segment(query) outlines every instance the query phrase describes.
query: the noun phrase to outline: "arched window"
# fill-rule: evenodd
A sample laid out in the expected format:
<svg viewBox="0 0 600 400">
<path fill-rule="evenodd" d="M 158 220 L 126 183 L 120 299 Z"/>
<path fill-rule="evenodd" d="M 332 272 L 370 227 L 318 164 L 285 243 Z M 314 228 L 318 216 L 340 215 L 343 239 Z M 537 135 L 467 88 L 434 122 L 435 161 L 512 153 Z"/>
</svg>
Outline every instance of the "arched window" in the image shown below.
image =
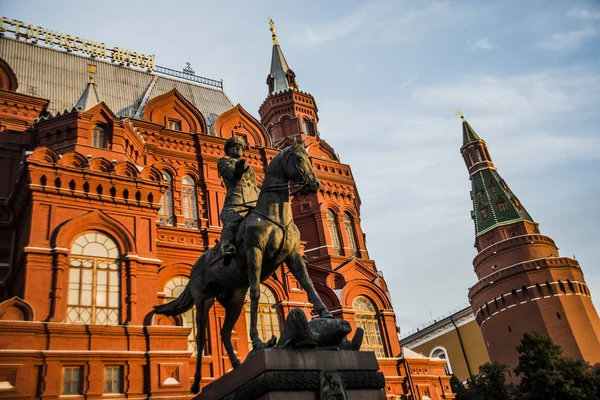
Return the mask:
<svg viewBox="0 0 600 400">
<path fill-rule="evenodd" d="M 362 328 L 364 331 L 364 337 L 361 350 L 366 351 L 373 351 L 377 357 L 384 357 L 386 356 L 375 306 L 367 297 L 359 296 L 353 300 L 352 307 L 355 312 L 355 320 L 356 326 Z"/>
<path fill-rule="evenodd" d="M 100 125 L 96 125 L 93 130 L 92 141 L 92 143 L 93 147 L 102 148 L 106 148 L 106 141 L 105 132 L 104 128 Z"/>
<path fill-rule="evenodd" d="M 351 253 L 353 257 L 359 257 L 359 253 L 358 244 L 356 239 L 355 230 L 352 217 L 346 211 L 343 215 L 344 229 L 349 243 L 348 243 L 351 249 Z"/>
<path fill-rule="evenodd" d="M 274 335 L 278 337 L 280 336 L 280 325 L 278 312 L 276 306 L 276 299 L 272 291 L 266 286 L 262 284 L 260 286 L 260 295 L 258 309 L 257 327 L 260 338 L 266 342 Z M 249 291 L 246 295 L 245 312 L 249 349 L 252 349 L 252 342 L 250 339 L 250 315 L 251 311 Z"/>
<path fill-rule="evenodd" d="M 308 119 L 304 119 L 305 134 L 309 136 L 315 136 L 315 132 L 314 123 L 313 121 Z"/>
<path fill-rule="evenodd" d="M 339 229 L 336 216 L 331 210 L 327 210 L 326 214 L 327 218 L 327 223 L 335 255 L 342 255 L 342 249 Z"/>
<path fill-rule="evenodd" d="M 163 178 L 169 185 L 160 202 L 161 207 L 158 214 L 159 216 L 159 220 L 161 225 L 174 225 L 175 220 L 174 219 L 173 194 L 173 181 L 172 177 L 170 173 L 166 171 L 162 171 Z"/>
<path fill-rule="evenodd" d="M 198 217 L 198 206 L 196 190 L 196 185 L 194 179 L 186 175 L 182 179 L 183 204 L 184 218 L 185 228 L 199 228 Z"/>
<path fill-rule="evenodd" d="M 195 306 L 193 308 L 182 314 L 183 322 L 184 326 L 192 328 L 192 329 L 188 337 L 188 348 L 192 353 L 192 357 L 197 357 L 197 349 L 196 340 L 197 328 L 195 324 L 196 312 Z M 166 303 L 176 299 L 183 291 L 189 280 L 187 277 L 176 277 L 167 282 L 164 289 L 165 296 L 164 301 Z M 207 332 L 204 350 L 204 355 L 209 355 L 211 354 L 209 333 L 210 331 L 207 324 Z"/>
<path fill-rule="evenodd" d="M 446 361 L 446 364 L 444 368 L 447 375 L 452 375 L 452 371 L 447 351 L 444 347 L 438 346 L 432 350 L 429 357 L 431 358 L 435 358 L 442 359 Z"/>
<path fill-rule="evenodd" d="M 97 232 L 88 232 L 78 237 L 74 242 L 71 248 L 71 255 L 69 273 L 69 283 L 67 309 L 67 322 L 72 323 L 115 325 L 119 324 L 120 315 L 119 310 L 120 282 L 119 251 L 114 241 L 103 233 Z"/>
</svg>

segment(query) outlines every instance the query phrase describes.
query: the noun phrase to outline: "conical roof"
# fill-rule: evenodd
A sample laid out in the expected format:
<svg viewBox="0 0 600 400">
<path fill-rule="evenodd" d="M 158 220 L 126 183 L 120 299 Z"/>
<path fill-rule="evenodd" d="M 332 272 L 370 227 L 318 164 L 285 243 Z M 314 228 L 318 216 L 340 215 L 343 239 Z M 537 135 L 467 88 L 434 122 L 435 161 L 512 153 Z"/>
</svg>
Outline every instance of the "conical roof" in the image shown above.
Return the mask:
<svg viewBox="0 0 600 400">
<path fill-rule="evenodd" d="M 295 75 L 288 65 L 278 41 L 273 21 L 269 19 L 270 25 L 270 29 L 272 33 L 273 46 L 270 72 L 269 79 L 272 80 L 272 85 L 270 85 L 270 94 L 272 94 L 287 90 L 291 88 L 298 89 L 298 85 L 295 81 Z"/>
<path fill-rule="evenodd" d="M 535 222 L 516 196 L 500 176 L 496 170 L 488 168 L 477 171 L 471 177 L 472 188 L 473 210 L 472 214 L 475 225 L 476 237 L 498 226 L 520 221 L 526 221 Z"/>
<path fill-rule="evenodd" d="M 481 140 L 481 139 L 463 116 L 461 116 L 462 121 L 463 141 L 463 145 L 474 141 L 478 141 Z"/>
</svg>

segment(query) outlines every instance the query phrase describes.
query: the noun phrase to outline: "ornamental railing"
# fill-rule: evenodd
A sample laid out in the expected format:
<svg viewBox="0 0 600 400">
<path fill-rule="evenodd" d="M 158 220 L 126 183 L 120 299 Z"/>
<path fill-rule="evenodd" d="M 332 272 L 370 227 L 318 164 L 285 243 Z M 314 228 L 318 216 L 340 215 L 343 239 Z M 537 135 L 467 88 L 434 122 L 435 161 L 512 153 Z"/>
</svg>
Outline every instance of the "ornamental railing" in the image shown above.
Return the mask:
<svg viewBox="0 0 600 400">
<path fill-rule="evenodd" d="M 192 73 L 188 71 L 180 71 L 165 67 L 159 66 L 157 64 L 155 72 L 164 75 L 171 76 L 182 79 L 198 83 L 223 89 L 223 80 L 216 80 L 199 76 Z"/>
</svg>

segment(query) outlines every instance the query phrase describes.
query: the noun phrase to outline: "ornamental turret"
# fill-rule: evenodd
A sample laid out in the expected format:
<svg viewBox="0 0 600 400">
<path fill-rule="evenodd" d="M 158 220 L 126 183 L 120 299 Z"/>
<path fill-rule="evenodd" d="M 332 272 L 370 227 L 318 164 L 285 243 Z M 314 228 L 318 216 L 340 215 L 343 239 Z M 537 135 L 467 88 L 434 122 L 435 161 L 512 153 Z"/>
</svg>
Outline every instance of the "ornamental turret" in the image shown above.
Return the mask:
<svg viewBox="0 0 600 400">
<path fill-rule="evenodd" d="M 574 258 L 560 256 L 556 244 L 551 238 L 540 233 L 538 225 L 498 173 L 485 143 L 462 115 L 463 142 L 461 152 L 469 172 L 472 187 L 471 194 L 473 208 L 471 214 L 475 227 L 475 243 L 478 253 L 472 262 L 479 281 L 469 289 L 469 299 L 485 340 L 491 360 L 507 365 L 512 369 L 519 363 L 516 348 L 524 333 L 535 331 L 549 335 L 555 343 L 561 346 L 566 357 L 582 359 L 593 365 L 600 362 L 600 320 L 593 304 L 579 264 Z M 516 377 L 508 371 L 506 379 L 516 381 Z"/>
<path fill-rule="evenodd" d="M 300 140 L 306 140 L 301 136 L 317 136 L 318 110 L 314 99 L 311 94 L 300 91 L 295 74 L 289 66 L 284 56 L 276 34 L 273 20 L 269 20 L 273 44 L 270 73 L 267 77 L 268 96 L 259 109 L 262 123 L 268 131 L 274 144 L 286 137 L 295 137 Z"/>
</svg>

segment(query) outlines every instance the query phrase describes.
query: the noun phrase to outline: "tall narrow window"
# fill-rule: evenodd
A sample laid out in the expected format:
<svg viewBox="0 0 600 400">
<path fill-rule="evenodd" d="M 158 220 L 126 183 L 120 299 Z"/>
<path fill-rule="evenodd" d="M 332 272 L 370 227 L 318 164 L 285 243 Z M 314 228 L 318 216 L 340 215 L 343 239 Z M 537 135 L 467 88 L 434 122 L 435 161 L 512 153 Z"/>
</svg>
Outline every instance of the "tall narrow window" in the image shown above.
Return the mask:
<svg viewBox="0 0 600 400">
<path fill-rule="evenodd" d="M 173 194 L 173 181 L 172 177 L 170 173 L 166 171 L 162 171 L 162 175 L 164 180 L 168 183 L 168 187 L 162 198 L 160 202 L 161 207 L 158 213 L 159 219 L 161 225 L 174 225 L 175 220 L 174 219 Z"/>
<path fill-rule="evenodd" d="M 338 223 L 337 219 L 335 215 L 331 210 L 327 210 L 326 214 L 328 227 L 335 255 L 342 255 L 342 249 L 339 229 L 338 227 Z"/>
<path fill-rule="evenodd" d="M 349 242 L 349 245 L 351 249 L 351 253 L 353 257 L 359 257 L 359 253 L 358 244 L 356 239 L 355 230 L 352 218 L 349 213 L 345 212 L 343 216 L 344 225 L 344 229 Z"/>
<path fill-rule="evenodd" d="M 315 136 L 314 122 L 313 121 L 308 119 L 304 119 L 305 130 L 305 134 L 309 136 Z"/>
<path fill-rule="evenodd" d="M 196 190 L 196 185 L 194 179 L 186 175 L 182 179 L 183 204 L 184 218 L 185 228 L 199 228 L 198 217 L 198 204 Z"/>
<path fill-rule="evenodd" d="M 481 162 L 483 159 L 483 157 L 480 149 L 478 148 L 477 147 L 476 151 L 478 162 Z"/>
<path fill-rule="evenodd" d="M 105 393 L 123 393 L 123 370 L 122 366 L 106 366 L 105 369 Z"/>
<path fill-rule="evenodd" d="M 83 379 L 82 374 L 82 366 L 70 366 L 63 369 L 63 390 L 62 394 L 67 395 L 77 395 L 81 394 L 82 390 L 82 383 Z"/>
<path fill-rule="evenodd" d="M 266 342 L 274 335 L 278 337 L 280 336 L 280 326 L 279 317 L 277 309 L 277 303 L 274 293 L 266 286 L 262 284 L 260 286 L 260 294 L 258 307 L 257 330 L 258 328 L 259 337 Z M 252 342 L 249 335 L 250 331 L 250 306 L 250 296 L 248 291 L 246 298 L 245 309 L 246 323 L 248 338 L 248 343 L 249 349 L 252 349 Z"/>
<path fill-rule="evenodd" d="M 69 285 L 67 315 L 68 323 L 74 323 L 112 325 L 119 325 L 119 300 L 120 290 L 119 251 L 114 241 L 103 233 L 97 232 L 89 232 L 77 237 L 71 248 L 71 256 L 69 274 Z"/>
<path fill-rule="evenodd" d="M 196 313 L 195 307 L 194 307 L 182 314 L 184 326 L 192 329 L 188 337 L 188 350 L 192 352 L 193 357 L 197 357 L 197 347 L 196 340 L 197 328 L 195 323 Z M 177 298 L 183 291 L 189 280 L 187 277 L 177 277 L 166 283 L 164 291 L 165 295 L 164 302 L 167 303 Z M 204 355 L 211 355 L 210 342 L 210 338 L 208 334 L 210 330 L 207 323 L 207 332 L 204 350 Z"/>
<path fill-rule="evenodd" d="M 96 125 L 93 130 L 92 137 L 93 135 L 92 139 L 93 143 L 92 142 L 93 147 L 101 148 L 105 148 L 106 146 L 106 141 L 105 132 L 104 128 L 100 125 Z"/>
<path fill-rule="evenodd" d="M 356 326 L 362 328 L 364 331 L 364 338 L 361 346 L 361 350 L 366 351 L 373 351 L 377 357 L 384 357 L 386 356 L 375 306 L 367 297 L 359 296 L 353 300 L 352 307 L 355 313 L 355 320 Z"/>
<path fill-rule="evenodd" d="M 491 192 L 493 193 L 497 193 L 498 189 L 496 184 L 492 181 L 490 181 L 490 183 L 489 187 Z"/>
</svg>

